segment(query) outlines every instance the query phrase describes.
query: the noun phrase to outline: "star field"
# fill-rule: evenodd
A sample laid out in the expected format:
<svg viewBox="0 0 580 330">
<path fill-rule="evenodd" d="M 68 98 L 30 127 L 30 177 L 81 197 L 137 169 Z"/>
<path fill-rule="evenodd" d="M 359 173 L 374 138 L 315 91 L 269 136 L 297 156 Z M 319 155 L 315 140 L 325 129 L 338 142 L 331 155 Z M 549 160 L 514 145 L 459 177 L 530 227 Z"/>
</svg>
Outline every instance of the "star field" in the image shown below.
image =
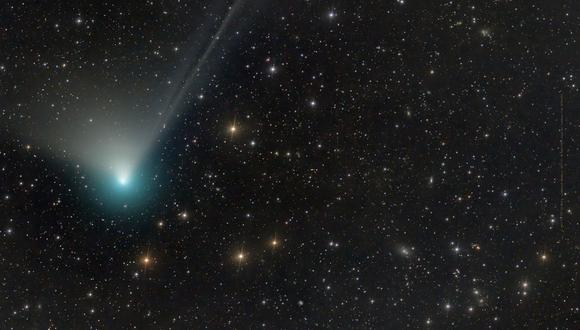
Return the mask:
<svg viewBox="0 0 580 330">
<path fill-rule="evenodd" d="M 5 1 L 0 8 L 0 329 L 578 329 L 580 325 L 579 263 L 580 102 L 577 77 L 580 71 L 580 4 L 572 1 L 463 1 L 373 0 L 363 1 L 159 0 L 137 1 Z"/>
</svg>

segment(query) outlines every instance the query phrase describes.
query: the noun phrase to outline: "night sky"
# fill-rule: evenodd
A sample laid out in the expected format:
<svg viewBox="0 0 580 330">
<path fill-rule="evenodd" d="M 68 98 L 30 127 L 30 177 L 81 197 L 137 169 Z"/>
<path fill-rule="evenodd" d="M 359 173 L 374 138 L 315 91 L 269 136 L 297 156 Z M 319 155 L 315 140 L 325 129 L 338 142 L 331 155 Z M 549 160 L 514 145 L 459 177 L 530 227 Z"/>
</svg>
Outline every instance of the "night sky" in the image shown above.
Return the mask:
<svg viewBox="0 0 580 330">
<path fill-rule="evenodd" d="M 580 191 L 580 81 L 580 5 L 577 1 L 277 0 L 124 0 L 3 0 L 0 11 L 0 329 L 579 329 Z"/>
</svg>

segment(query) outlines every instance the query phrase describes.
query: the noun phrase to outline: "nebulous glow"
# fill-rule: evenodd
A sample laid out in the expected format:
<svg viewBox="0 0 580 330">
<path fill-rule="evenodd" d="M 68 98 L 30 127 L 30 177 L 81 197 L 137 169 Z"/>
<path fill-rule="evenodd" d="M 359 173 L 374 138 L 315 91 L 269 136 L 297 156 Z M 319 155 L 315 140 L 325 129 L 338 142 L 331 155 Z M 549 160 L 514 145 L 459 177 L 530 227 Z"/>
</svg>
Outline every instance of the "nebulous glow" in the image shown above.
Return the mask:
<svg viewBox="0 0 580 330">
<path fill-rule="evenodd" d="M 131 181 L 132 173 L 132 167 L 128 165 L 120 165 L 112 168 L 112 171 L 116 177 L 116 179 L 119 185 L 124 187 L 129 185 Z"/>
<path fill-rule="evenodd" d="M 113 61 L 107 64 L 107 70 L 67 67 L 72 76 L 79 77 L 76 82 L 67 87 L 67 94 L 72 98 L 64 100 L 50 99 L 50 112 L 42 105 L 32 110 L 36 119 L 27 128 L 18 127 L 17 131 L 26 131 L 26 138 L 41 146 L 42 151 L 52 153 L 63 160 L 74 163 L 83 176 L 91 177 L 100 191 L 108 193 L 113 190 L 117 192 L 106 197 L 117 196 L 136 198 L 137 192 L 148 191 L 143 187 L 147 182 L 146 173 L 151 173 L 145 164 L 148 157 L 153 153 L 161 135 L 187 104 L 189 93 L 193 90 L 197 92 L 203 87 L 209 75 L 215 68 L 214 50 L 219 46 L 223 48 L 234 42 L 224 37 L 240 11 L 245 0 L 238 0 L 228 7 L 225 1 L 214 1 L 203 29 L 192 29 L 191 40 L 182 40 L 190 52 L 167 63 L 149 63 L 145 65 L 140 62 Z M 172 84 L 159 84 L 158 75 L 163 75 Z M 221 21 L 214 22 L 215 15 L 223 17 Z M 50 117 L 53 113 L 58 114 L 57 119 Z M 180 47 L 174 47 L 174 52 L 179 51 Z M 232 133 L 237 129 L 233 124 Z"/>
<path fill-rule="evenodd" d="M 123 175 L 123 174 L 118 177 L 118 181 L 120 185 L 125 186 L 129 183 L 129 177 L 127 175 Z"/>
</svg>

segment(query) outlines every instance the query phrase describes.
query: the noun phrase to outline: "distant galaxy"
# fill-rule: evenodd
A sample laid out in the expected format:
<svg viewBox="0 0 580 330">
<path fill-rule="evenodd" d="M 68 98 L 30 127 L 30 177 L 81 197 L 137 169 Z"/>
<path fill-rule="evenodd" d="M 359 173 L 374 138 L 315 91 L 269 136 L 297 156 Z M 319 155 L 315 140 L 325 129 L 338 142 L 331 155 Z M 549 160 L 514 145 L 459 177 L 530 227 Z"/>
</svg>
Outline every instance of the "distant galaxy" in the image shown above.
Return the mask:
<svg viewBox="0 0 580 330">
<path fill-rule="evenodd" d="M 580 329 L 579 267 L 580 253 L 580 93 L 580 2 L 366 0 L 362 1 L 238 0 L 4 1 L 0 12 L 0 329 Z"/>
</svg>

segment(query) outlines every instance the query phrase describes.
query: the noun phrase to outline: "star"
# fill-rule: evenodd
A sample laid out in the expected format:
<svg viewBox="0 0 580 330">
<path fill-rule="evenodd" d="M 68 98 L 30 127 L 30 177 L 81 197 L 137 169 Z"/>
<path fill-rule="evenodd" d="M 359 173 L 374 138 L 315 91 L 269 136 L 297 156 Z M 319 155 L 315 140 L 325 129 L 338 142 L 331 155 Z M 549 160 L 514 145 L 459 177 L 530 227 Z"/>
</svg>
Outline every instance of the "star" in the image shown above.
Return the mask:
<svg viewBox="0 0 580 330">
<path fill-rule="evenodd" d="M 237 264 L 238 268 L 238 270 L 241 269 L 242 265 L 246 260 L 247 258 L 247 254 L 244 249 L 243 246 L 234 256 L 234 258 Z"/>
<path fill-rule="evenodd" d="M 151 264 L 152 263 L 152 259 L 149 254 L 147 254 L 142 257 L 141 256 L 140 262 L 144 268 L 148 268 Z"/>
</svg>

